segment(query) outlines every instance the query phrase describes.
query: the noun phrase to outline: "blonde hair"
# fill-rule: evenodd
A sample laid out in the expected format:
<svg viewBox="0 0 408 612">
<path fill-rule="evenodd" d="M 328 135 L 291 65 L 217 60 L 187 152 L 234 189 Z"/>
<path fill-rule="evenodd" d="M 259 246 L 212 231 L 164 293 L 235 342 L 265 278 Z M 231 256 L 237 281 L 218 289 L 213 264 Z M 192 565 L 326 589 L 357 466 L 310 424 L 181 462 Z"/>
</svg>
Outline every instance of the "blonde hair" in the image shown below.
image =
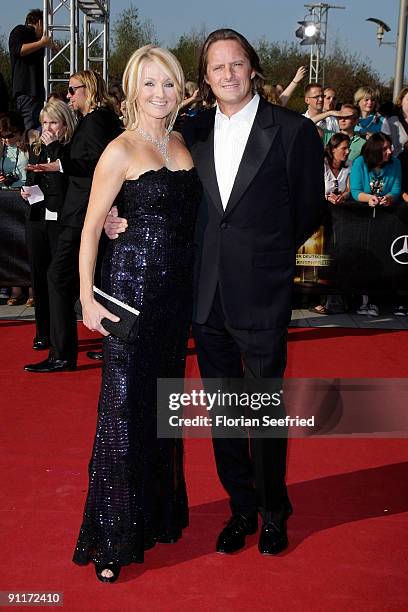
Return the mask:
<svg viewBox="0 0 408 612">
<path fill-rule="evenodd" d="M 408 92 L 408 87 L 406 87 L 402 89 L 397 98 L 395 104 L 400 110 L 402 106 L 402 101 L 405 96 Z"/>
<path fill-rule="evenodd" d="M 276 87 L 270 84 L 264 84 L 262 92 L 264 97 L 267 101 L 276 105 L 281 105 L 281 103 Z"/>
<path fill-rule="evenodd" d="M 184 76 L 182 68 L 176 57 L 169 51 L 155 45 L 150 44 L 142 47 L 135 51 L 128 62 L 123 75 L 122 85 L 126 98 L 126 110 L 124 119 L 124 123 L 126 130 L 133 130 L 137 128 L 139 121 L 137 104 L 142 70 L 147 63 L 152 61 L 159 65 L 162 69 L 174 82 L 176 92 L 177 104 L 175 108 L 166 118 L 166 127 L 169 132 L 172 129 L 178 113 L 181 104 L 184 98 Z"/>
<path fill-rule="evenodd" d="M 362 99 L 366 97 L 371 97 L 369 98 L 373 99 L 377 104 L 379 100 L 379 91 L 378 89 L 367 86 L 363 87 L 358 88 L 354 95 L 354 104 L 359 107 L 359 103 Z"/>
<path fill-rule="evenodd" d="M 196 82 L 192 81 L 186 81 L 185 84 L 185 95 L 189 96 L 188 97 L 192 96 L 197 89 L 198 89 L 198 85 Z"/>
<path fill-rule="evenodd" d="M 74 114 L 65 102 L 55 99 L 53 99 L 46 103 L 39 115 L 41 125 L 43 125 L 44 117 L 46 115 L 52 120 L 57 121 L 61 121 L 66 128 L 64 133 L 59 140 L 63 143 L 68 143 L 71 139 L 76 126 L 76 118 Z M 42 144 L 40 137 L 38 137 L 33 144 L 33 150 L 35 155 L 39 155 Z"/>
<path fill-rule="evenodd" d="M 99 106 L 104 106 L 115 112 L 115 101 L 108 93 L 105 81 L 99 73 L 92 70 L 81 70 L 71 75 L 71 78 L 77 78 L 86 88 L 86 98 L 87 110 L 88 112 Z"/>
</svg>

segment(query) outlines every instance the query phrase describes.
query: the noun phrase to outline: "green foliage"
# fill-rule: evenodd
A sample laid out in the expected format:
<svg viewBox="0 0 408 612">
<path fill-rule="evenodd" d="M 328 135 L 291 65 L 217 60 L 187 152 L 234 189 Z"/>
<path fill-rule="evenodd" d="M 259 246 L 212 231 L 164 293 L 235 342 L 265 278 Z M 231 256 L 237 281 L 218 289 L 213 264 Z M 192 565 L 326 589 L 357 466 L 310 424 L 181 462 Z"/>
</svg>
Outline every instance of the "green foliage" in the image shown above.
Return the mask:
<svg viewBox="0 0 408 612">
<path fill-rule="evenodd" d="M 11 69 L 10 58 L 8 50 L 8 46 L 5 39 L 4 35 L 0 35 L 0 71 L 3 76 L 9 92 L 10 100 L 11 98 Z"/>
<path fill-rule="evenodd" d="M 144 45 L 152 43 L 157 44 L 158 42 L 154 27 L 150 20 L 146 20 L 142 21 L 139 16 L 139 9 L 132 5 L 123 11 L 113 25 L 112 50 L 110 54 L 109 65 L 109 74 L 112 79 L 120 80 L 128 60 L 135 50 Z"/>
<path fill-rule="evenodd" d="M 197 82 L 198 76 L 198 68 L 200 52 L 207 35 L 206 31 L 203 27 L 200 31 L 193 30 L 188 34 L 183 34 L 179 39 L 177 44 L 174 48 L 170 49 L 181 63 L 185 76 L 186 80 Z"/>
<path fill-rule="evenodd" d="M 324 85 L 329 85 L 336 89 L 338 101 L 352 103 L 354 93 L 361 85 L 370 86 L 379 88 L 382 102 L 392 98 L 392 92 L 390 87 L 383 84 L 378 74 L 371 66 L 368 60 L 364 60 L 357 54 L 346 51 L 338 40 L 331 47 L 325 61 L 325 72 Z M 267 82 L 274 85 L 279 83 L 285 88 L 293 78 L 298 67 L 302 65 L 308 68 L 310 59 L 309 51 L 302 52 L 296 44 L 280 43 L 282 44 L 270 43 L 265 39 L 261 39 L 256 46 Z M 303 90 L 308 80 L 307 75 L 302 84 L 298 86 L 289 102 L 288 107 L 303 113 L 306 108 L 304 101 Z"/>
<path fill-rule="evenodd" d="M 282 85 L 284 89 L 293 78 L 297 70 L 301 66 L 308 67 L 309 62 L 309 58 L 308 54 L 302 53 L 296 44 L 282 43 L 280 44 L 268 42 L 264 37 L 255 46 L 259 56 L 266 83 L 273 85 Z M 305 77 L 304 82 L 297 87 L 289 102 L 288 107 L 299 112 L 304 112 L 305 108 L 303 88 L 307 81 L 307 77 Z"/>
<path fill-rule="evenodd" d="M 363 84 L 379 88 L 383 102 L 392 98 L 391 86 L 385 86 L 367 59 L 363 59 L 358 55 L 345 50 L 339 41 L 335 41 L 328 53 L 325 64 L 325 84 L 332 86 L 337 90 L 339 102 L 351 102 L 356 89 Z M 133 5 L 121 12 L 112 27 L 111 48 L 109 63 L 109 72 L 111 80 L 120 80 L 127 62 L 133 52 L 139 47 L 149 43 L 158 43 L 156 32 L 151 21 L 141 19 L 138 8 Z M 255 46 L 259 54 L 267 83 L 275 85 L 279 83 L 284 87 L 292 80 L 299 65 L 309 66 L 309 49 L 304 50 L 294 43 L 271 43 L 264 37 Z M 198 62 L 201 48 L 206 36 L 205 27 L 181 35 L 176 45 L 171 50 L 179 60 L 185 72 L 186 80 L 198 81 Z M 11 70 L 7 42 L 4 34 L 0 39 L 0 69 L 11 92 Z M 297 87 L 289 103 L 290 108 L 304 113 L 305 108 L 303 87 L 307 80 L 307 76 L 303 83 Z M 69 64 L 61 56 L 55 63 L 54 69 L 58 76 L 66 77 Z M 102 53 L 99 40 L 92 48 L 91 55 L 96 56 Z M 78 65 L 82 67 L 83 49 L 83 37 L 81 36 Z M 60 49 L 64 42 L 56 41 Z M 103 68 L 94 65 L 95 69 Z"/>
<path fill-rule="evenodd" d="M 392 88 L 383 84 L 378 74 L 372 67 L 367 59 L 363 59 L 360 55 L 346 51 L 341 45 L 338 40 L 334 44 L 331 48 L 325 63 L 325 81 L 326 85 L 333 86 L 338 92 L 337 96 L 339 101 L 343 102 L 352 103 L 354 93 L 360 86 L 369 86 L 379 89 L 382 102 L 392 100 Z"/>
</svg>

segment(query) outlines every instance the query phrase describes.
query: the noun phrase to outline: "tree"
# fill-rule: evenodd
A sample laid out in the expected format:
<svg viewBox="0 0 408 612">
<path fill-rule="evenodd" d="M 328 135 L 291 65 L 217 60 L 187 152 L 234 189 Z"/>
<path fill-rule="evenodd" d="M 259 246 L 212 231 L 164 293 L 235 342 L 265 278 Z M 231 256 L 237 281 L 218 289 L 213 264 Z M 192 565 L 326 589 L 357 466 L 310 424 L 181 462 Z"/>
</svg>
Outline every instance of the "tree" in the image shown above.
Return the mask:
<svg viewBox="0 0 408 612">
<path fill-rule="evenodd" d="M 363 59 L 357 54 L 348 52 L 342 46 L 338 39 L 331 47 L 325 61 L 325 84 L 331 86 L 336 89 L 338 101 L 352 103 L 354 92 L 361 86 L 371 86 L 379 89 L 381 98 L 385 101 L 392 98 L 392 92 L 389 86 L 383 84 L 379 75 L 371 66 L 368 60 Z M 266 39 L 262 39 L 255 45 L 259 55 L 267 82 L 275 85 L 279 83 L 285 87 L 290 82 L 299 66 L 303 65 L 308 67 L 310 59 L 309 52 L 301 52 L 296 44 L 283 43 L 279 44 L 269 43 Z M 304 112 L 306 107 L 304 101 L 303 88 L 307 81 L 306 77 L 303 84 L 298 86 L 288 105 L 291 108 L 300 112 Z"/>
<path fill-rule="evenodd" d="M 198 67 L 200 52 L 207 35 L 205 28 L 203 26 L 200 31 L 194 30 L 187 34 L 183 34 L 179 39 L 177 44 L 174 48 L 170 49 L 181 63 L 185 76 L 186 80 L 194 81 L 196 82 L 198 78 Z"/>
<path fill-rule="evenodd" d="M 112 79 L 121 79 L 126 65 L 133 52 L 140 47 L 150 43 L 154 44 L 158 44 L 157 38 L 153 24 L 150 20 L 146 20 L 142 21 L 139 16 L 139 10 L 132 5 L 121 13 L 113 25 L 112 50 L 109 61 L 109 73 Z"/>
<path fill-rule="evenodd" d="M 9 103 L 11 100 L 11 69 L 10 58 L 6 41 L 3 35 L 0 38 L 0 72 L 2 75 L 9 94 Z"/>
<path fill-rule="evenodd" d="M 384 102 L 392 99 L 392 91 L 389 85 L 384 85 L 379 75 L 371 66 L 369 60 L 363 59 L 360 55 L 346 51 L 337 39 L 332 47 L 326 60 L 325 78 L 326 84 L 334 87 L 338 91 L 337 96 L 340 102 L 353 102 L 354 93 L 360 86 L 370 86 L 379 90 L 381 99 Z"/>
</svg>

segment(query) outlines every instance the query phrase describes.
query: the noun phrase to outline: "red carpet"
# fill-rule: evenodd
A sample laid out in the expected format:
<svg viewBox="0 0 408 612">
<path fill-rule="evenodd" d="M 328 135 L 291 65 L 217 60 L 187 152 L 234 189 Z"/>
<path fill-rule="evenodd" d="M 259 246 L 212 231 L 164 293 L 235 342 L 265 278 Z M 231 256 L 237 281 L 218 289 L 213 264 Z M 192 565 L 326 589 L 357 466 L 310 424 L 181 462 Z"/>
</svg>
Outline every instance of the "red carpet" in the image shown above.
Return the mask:
<svg viewBox="0 0 408 612">
<path fill-rule="evenodd" d="M 23 373 L 22 364 L 43 357 L 30 349 L 34 329 L 31 323 L 1 321 L 0 325 L 1 341 L 1 475 L 1 547 L 2 555 L 0 591 L 64 591 L 64 610 L 155 611 L 219 610 L 394 611 L 408 609 L 406 581 L 408 566 L 408 493 L 407 488 L 408 440 L 362 439 L 307 439 L 290 441 L 288 481 L 295 512 L 289 523 L 290 548 L 276 559 L 259 556 L 256 535 L 249 538 L 245 551 L 229 557 L 213 553 L 216 536 L 229 512 L 225 496 L 217 480 L 209 441 L 188 439 L 186 446 L 188 487 L 191 509 L 191 525 L 178 545 L 160 545 L 146 553 L 146 563 L 125 568 L 117 585 L 98 584 L 91 567 L 77 567 L 71 563 L 87 485 L 87 468 L 95 425 L 100 366 L 86 359 L 85 352 L 94 346 L 94 341 L 81 325 L 81 353 L 78 372 L 47 375 Z M 288 375 L 292 377 L 407 377 L 408 333 L 403 331 L 327 329 L 292 329 L 290 333 Z M 197 374 L 193 354 L 189 360 L 189 376 Z"/>
</svg>

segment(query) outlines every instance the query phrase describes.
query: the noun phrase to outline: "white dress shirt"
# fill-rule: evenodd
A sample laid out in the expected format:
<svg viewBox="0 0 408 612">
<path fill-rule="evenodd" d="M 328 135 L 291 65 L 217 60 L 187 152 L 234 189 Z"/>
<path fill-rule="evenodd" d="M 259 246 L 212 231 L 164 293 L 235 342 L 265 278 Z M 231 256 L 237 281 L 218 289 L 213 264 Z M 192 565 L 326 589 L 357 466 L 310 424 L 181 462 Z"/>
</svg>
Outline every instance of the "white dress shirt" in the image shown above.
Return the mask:
<svg viewBox="0 0 408 612">
<path fill-rule="evenodd" d="M 403 150 L 405 144 L 408 140 L 408 135 L 398 117 L 399 116 L 393 116 L 388 118 L 388 123 L 390 127 L 391 136 L 394 148 L 393 155 L 397 157 Z"/>
<path fill-rule="evenodd" d="M 324 130 L 328 129 L 327 128 L 326 120 L 324 119 L 323 119 L 316 123 L 315 124 L 316 126 Z M 304 113 L 303 112 L 303 116 L 312 120 L 311 116 L 310 115 L 309 110 L 305 110 L 307 111 Z M 319 112 L 318 114 L 320 114 Z"/>
<path fill-rule="evenodd" d="M 339 126 L 337 118 L 333 116 L 329 116 L 325 118 L 327 119 L 323 119 L 316 123 L 316 126 L 324 130 L 336 132 L 339 132 Z M 311 117 L 309 113 L 309 109 L 302 115 L 304 116 L 310 119 L 311 119 Z M 326 111 L 321 111 L 324 112 Z"/>
<path fill-rule="evenodd" d="M 329 131 L 338 132 L 340 131 L 339 126 L 338 120 L 336 117 L 332 116 L 328 116 L 325 121 L 326 121 L 326 129 Z"/>
<path fill-rule="evenodd" d="M 256 93 L 249 103 L 239 111 L 230 117 L 228 117 L 222 113 L 217 104 L 214 129 L 214 157 L 217 180 L 222 203 L 224 211 L 227 205 L 235 180 L 238 170 L 248 139 L 256 114 L 259 102 L 259 95 Z"/>
<path fill-rule="evenodd" d="M 348 161 L 346 163 L 340 170 L 337 178 L 332 171 L 326 159 L 324 165 L 325 194 L 326 195 L 333 192 L 337 189 L 340 193 L 344 192 L 347 188 L 347 180 L 349 175 L 351 171 L 352 162 Z"/>
</svg>

